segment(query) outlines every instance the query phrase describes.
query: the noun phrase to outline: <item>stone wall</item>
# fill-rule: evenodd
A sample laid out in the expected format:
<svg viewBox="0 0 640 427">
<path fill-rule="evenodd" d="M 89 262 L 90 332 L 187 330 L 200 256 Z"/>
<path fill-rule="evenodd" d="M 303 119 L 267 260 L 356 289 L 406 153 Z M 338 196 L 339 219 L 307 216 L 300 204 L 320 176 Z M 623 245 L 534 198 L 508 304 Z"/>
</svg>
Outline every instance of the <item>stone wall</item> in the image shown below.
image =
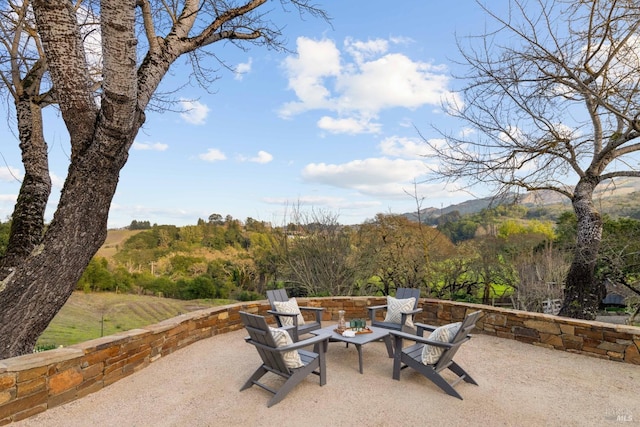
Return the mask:
<svg viewBox="0 0 640 427">
<path fill-rule="evenodd" d="M 58 405 L 83 397 L 138 371 L 157 360 L 196 341 L 243 328 L 238 313 L 244 311 L 265 315 L 269 307 L 266 300 L 248 303 L 240 303 L 202 310 L 182 315 L 157 324 L 66 347 L 4 360 L 0 360 L 0 425 L 5 425 L 28 417 Z M 417 317 L 417 321 L 437 325 L 460 321 L 468 311 L 483 309 L 484 315 L 477 324 L 478 332 L 541 346 L 623 362 L 640 365 L 640 327 L 574 320 L 548 315 L 470 304 L 428 299 L 423 299 L 420 306 L 424 309 Z M 378 297 L 327 297 L 329 298 L 299 299 L 299 305 L 325 306 L 323 321 L 337 320 L 337 310 L 345 310 L 347 320 L 368 315 L 367 306 L 384 304 L 386 299 Z"/>
</svg>

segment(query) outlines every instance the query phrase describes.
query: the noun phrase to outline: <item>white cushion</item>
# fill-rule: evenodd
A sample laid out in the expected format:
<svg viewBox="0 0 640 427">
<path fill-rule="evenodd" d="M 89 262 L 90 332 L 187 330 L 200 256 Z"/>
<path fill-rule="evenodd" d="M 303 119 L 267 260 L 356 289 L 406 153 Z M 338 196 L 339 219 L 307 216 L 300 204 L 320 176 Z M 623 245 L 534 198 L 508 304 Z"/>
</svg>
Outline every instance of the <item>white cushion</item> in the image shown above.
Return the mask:
<svg viewBox="0 0 640 427">
<path fill-rule="evenodd" d="M 304 319 L 300 312 L 300 310 L 295 297 L 294 297 L 285 302 L 278 301 L 274 301 L 274 306 L 277 312 L 283 313 L 294 314 L 298 314 L 298 326 L 306 324 L 305 323 Z M 293 318 L 285 316 L 280 316 L 280 319 L 282 326 L 293 326 Z"/>
<path fill-rule="evenodd" d="M 284 330 L 276 328 L 269 327 L 270 332 L 275 342 L 277 347 L 282 347 L 293 344 L 293 342 L 288 332 Z M 286 366 L 291 369 L 299 368 L 304 366 L 299 355 L 298 351 L 293 350 L 291 351 L 283 352 L 282 354 Z"/>
<path fill-rule="evenodd" d="M 388 295 L 387 300 L 387 309 L 386 316 L 384 322 L 395 323 L 401 323 L 401 313 L 404 312 L 412 311 L 415 305 L 416 299 L 413 297 L 405 299 L 397 299 Z M 414 327 L 413 320 L 413 316 L 411 315 L 406 318 L 405 325 L 412 328 Z"/>
<path fill-rule="evenodd" d="M 455 323 L 444 325 L 437 328 L 429 335 L 428 339 L 432 341 L 445 342 L 450 343 L 458 332 L 462 322 Z M 438 362 L 445 349 L 445 348 L 427 344 L 423 346 L 422 357 L 422 362 L 426 365 L 432 365 Z"/>
</svg>

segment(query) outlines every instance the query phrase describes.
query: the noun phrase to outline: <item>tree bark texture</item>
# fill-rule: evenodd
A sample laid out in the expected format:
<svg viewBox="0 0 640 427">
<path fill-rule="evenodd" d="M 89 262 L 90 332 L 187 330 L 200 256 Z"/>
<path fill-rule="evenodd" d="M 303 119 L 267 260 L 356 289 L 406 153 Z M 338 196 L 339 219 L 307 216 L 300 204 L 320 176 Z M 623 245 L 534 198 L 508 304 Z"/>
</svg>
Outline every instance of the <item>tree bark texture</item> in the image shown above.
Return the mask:
<svg viewBox="0 0 640 427">
<path fill-rule="evenodd" d="M 71 294 L 88 263 L 106 238 L 108 213 L 117 185 L 120 171 L 126 162 L 129 149 L 142 122 L 143 116 L 137 105 L 135 72 L 134 2 L 112 2 L 114 7 L 103 10 L 103 42 L 110 52 L 104 59 L 111 72 L 105 84 L 100 110 L 95 104 L 87 75 L 83 49 L 74 12 L 66 0 L 33 2 L 54 86 L 59 94 L 60 109 L 70 134 L 72 150 L 71 162 L 56 213 L 46 233 L 36 245 L 23 242 L 26 247 L 33 247 L 22 261 L 11 266 L 11 270 L 0 284 L 0 359 L 32 352 L 38 338 Z M 31 135 L 23 147 L 24 152 L 46 162 L 46 147 Z M 26 179 L 21 197 L 44 197 L 43 185 L 34 185 L 31 178 Z M 43 162 L 36 162 L 39 178 L 44 175 Z"/>
<path fill-rule="evenodd" d="M 48 166 L 48 148 L 43 133 L 41 110 L 30 95 L 23 93 L 15 102 L 22 160 L 25 167 L 25 171 L 19 195 L 14 210 L 10 236 L 5 257 L 0 260 L 0 277 L 6 277 L 16 265 L 20 264 L 39 243 L 42 237 L 44 229 L 44 215 L 47 203 L 51 190 L 51 182 Z"/>
<path fill-rule="evenodd" d="M 591 320 L 595 319 L 599 305 L 605 294 L 605 286 L 596 278 L 595 271 L 602 235 L 603 223 L 600 215 L 595 208 L 592 201 L 593 192 L 598 182 L 594 179 L 581 179 L 575 188 L 575 195 L 572 201 L 573 207 L 577 217 L 577 235 L 574 256 L 565 282 L 564 301 L 559 314 L 574 318 Z"/>
</svg>

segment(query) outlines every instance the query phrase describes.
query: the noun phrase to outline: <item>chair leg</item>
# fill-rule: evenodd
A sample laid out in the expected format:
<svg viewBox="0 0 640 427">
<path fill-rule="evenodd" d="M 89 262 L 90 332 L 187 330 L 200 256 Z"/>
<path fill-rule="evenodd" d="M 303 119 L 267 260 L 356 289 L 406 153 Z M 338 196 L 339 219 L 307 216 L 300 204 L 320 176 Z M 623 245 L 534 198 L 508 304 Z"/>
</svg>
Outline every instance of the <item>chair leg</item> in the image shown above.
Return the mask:
<svg viewBox="0 0 640 427">
<path fill-rule="evenodd" d="M 394 353 L 393 372 L 393 379 L 400 381 L 400 375 L 402 367 L 402 339 L 396 337 L 395 340 L 396 345 Z"/>
<path fill-rule="evenodd" d="M 456 363 L 452 361 L 451 364 L 448 369 L 449 369 L 466 382 L 471 384 L 478 385 L 476 381 L 461 367 Z"/>
<path fill-rule="evenodd" d="M 427 369 L 422 372 L 426 375 L 425 376 L 449 395 L 463 400 L 462 396 L 458 392 L 438 373 L 432 369 Z"/>
<path fill-rule="evenodd" d="M 301 368 L 296 369 L 295 371 L 285 382 L 277 391 L 269 402 L 267 406 L 270 407 L 278 403 L 298 384 L 306 378 L 309 373 L 316 369 L 313 367 L 313 361 L 311 364 Z"/>
<path fill-rule="evenodd" d="M 265 366 L 260 366 L 251 376 L 243 386 L 241 387 L 240 391 L 242 391 L 248 388 L 249 388 L 257 381 L 268 372 L 264 367 Z"/>
</svg>

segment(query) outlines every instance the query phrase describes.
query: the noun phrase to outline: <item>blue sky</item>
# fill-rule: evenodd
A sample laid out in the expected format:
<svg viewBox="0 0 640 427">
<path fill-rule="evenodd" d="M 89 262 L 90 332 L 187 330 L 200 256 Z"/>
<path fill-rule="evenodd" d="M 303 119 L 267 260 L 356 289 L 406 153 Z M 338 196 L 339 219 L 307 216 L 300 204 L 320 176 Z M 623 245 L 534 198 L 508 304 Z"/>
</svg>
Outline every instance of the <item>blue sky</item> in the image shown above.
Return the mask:
<svg viewBox="0 0 640 427">
<path fill-rule="evenodd" d="M 315 211 L 336 214 L 341 224 L 356 224 L 372 218 L 378 213 L 400 213 L 415 211 L 414 182 L 423 180 L 427 172 L 426 149 L 415 127 L 427 138 L 439 137 L 432 127 L 463 131 L 464 123 L 454 123 L 440 108 L 441 97 L 451 97 L 461 83 L 450 76 L 465 71 L 453 61 L 459 57 L 455 38 L 484 32 L 486 19 L 476 2 L 469 0 L 445 2 L 414 1 L 397 3 L 353 0 L 320 2 L 332 18 L 331 24 L 309 17 L 302 21 L 296 13 L 283 14 L 278 2 L 272 2 L 275 21 L 287 24 L 283 32 L 294 55 L 252 47 L 246 52 L 223 42 L 214 47 L 216 55 L 237 71 L 219 68 L 219 77 L 206 92 L 196 85 L 185 85 L 176 96 L 184 101 L 185 112 L 149 112 L 123 170 L 109 216 L 109 228 L 125 227 L 135 220 L 161 224 L 190 225 L 215 213 L 244 220 L 248 217 L 280 225 L 288 221 L 293 205 L 305 212 Z M 13 210 L 23 171 L 14 127 L 1 128 L 3 165 L 0 169 L 0 219 L 5 220 Z M 68 136 L 55 110 L 47 111 L 45 127 L 50 153 L 54 189 L 46 217 L 51 220 L 68 167 Z M 421 207 L 442 207 L 472 198 L 454 185 L 419 184 L 418 196 L 424 199 Z M 189 70 L 180 59 L 163 84 L 162 90 L 174 90 L 188 82 Z"/>
</svg>

